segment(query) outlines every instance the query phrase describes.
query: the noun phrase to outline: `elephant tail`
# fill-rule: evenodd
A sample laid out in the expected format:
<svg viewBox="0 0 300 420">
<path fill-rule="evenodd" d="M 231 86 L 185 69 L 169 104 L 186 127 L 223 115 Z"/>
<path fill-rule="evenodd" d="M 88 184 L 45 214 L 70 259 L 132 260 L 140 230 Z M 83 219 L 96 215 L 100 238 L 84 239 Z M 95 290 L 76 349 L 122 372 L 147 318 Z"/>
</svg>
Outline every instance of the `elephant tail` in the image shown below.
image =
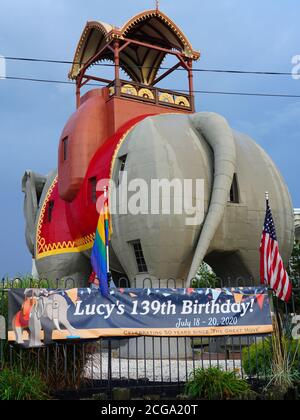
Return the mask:
<svg viewBox="0 0 300 420">
<path fill-rule="evenodd" d="M 39 206 L 39 200 L 42 194 L 46 181 L 46 177 L 35 173 L 31 171 L 26 171 L 23 177 L 22 182 L 22 191 L 25 195 L 24 204 L 24 213 L 26 224 L 26 229 L 25 233 L 27 246 L 29 250 L 34 258 L 35 231 L 36 218 Z"/>
<path fill-rule="evenodd" d="M 202 135 L 213 151 L 214 157 L 214 177 L 212 193 L 208 211 L 200 236 L 196 249 L 190 270 L 187 281 L 188 286 L 197 273 L 207 253 L 211 243 L 221 222 L 224 215 L 234 176 L 236 169 L 236 146 L 232 131 L 225 119 L 217 114 L 213 113 L 198 113 L 190 117 L 192 123 L 198 132 Z"/>
</svg>

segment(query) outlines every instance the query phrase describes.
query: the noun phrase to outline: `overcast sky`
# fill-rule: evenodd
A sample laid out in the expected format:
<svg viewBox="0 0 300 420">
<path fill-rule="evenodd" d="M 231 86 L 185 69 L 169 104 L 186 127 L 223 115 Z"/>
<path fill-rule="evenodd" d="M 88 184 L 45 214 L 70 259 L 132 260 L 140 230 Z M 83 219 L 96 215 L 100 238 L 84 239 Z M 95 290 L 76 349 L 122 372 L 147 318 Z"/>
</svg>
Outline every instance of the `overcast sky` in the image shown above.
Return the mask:
<svg viewBox="0 0 300 420">
<path fill-rule="evenodd" d="M 21 181 L 25 169 L 30 169 L 45 174 L 56 167 L 57 146 L 61 131 L 75 107 L 74 87 L 67 85 L 43 84 L 6 80 L 0 80 L 0 101 L 1 145 L 0 186 L 1 195 L 0 216 L 1 243 L 0 248 L 0 276 L 30 273 L 31 260 L 24 241 L 23 201 Z M 300 55 L 299 30 L 300 2 L 296 0 L 161 0 L 161 9 L 179 25 L 190 39 L 195 49 L 201 50 L 202 58 L 196 67 L 207 68 L 289 72 L 292 68 L 291 60 L 294 55 Z M 87 20 L 100 20 L 119 26 L 140 11 L 154 6 L 155 0 L 0 0 L 0 56 L 30 57 L 63 60 L 72 60 L 77 43 Z M 299 174 L 300 139 L 300 99 L 290 99 L 228 96 L 200 94 L 196 96 L 197 111 L 214 111 L 224 115 L 235 129 L 246 132 L 265 148 L 278 166 L 287 182 L 295 207 L 300 207 Z M 300 80 L 296 81 L 289 76 L 256 76 L 195 73 L 195 88 L 201 90 L 259 92 L 293 94 L 300 95 Z M 7 66 L 7 76 L 31 77 L 67 80 L 69 65 L 28 63 L 8 61 Z M 169 81 L 168 87 L 181 89 L 186 87 L 184 79 L 176 72 L 176 77 Z"/>
</svg>

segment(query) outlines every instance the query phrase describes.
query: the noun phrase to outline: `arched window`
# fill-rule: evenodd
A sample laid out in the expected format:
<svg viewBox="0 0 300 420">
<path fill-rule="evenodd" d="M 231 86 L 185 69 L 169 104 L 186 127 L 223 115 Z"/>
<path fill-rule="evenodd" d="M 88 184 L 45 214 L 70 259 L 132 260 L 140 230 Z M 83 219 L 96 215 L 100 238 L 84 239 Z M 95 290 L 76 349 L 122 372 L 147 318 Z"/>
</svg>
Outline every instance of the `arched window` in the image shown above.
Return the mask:
<svg viewBox="0 0 300 420">
<path fill-rule="evenodd" d="M 233 180 L 230 192 L 229 202 L 238 204 L 240 201 L 239 196 L 239 192 L 238 181 L 237 174 L 234 174 Z"/>
</svg>

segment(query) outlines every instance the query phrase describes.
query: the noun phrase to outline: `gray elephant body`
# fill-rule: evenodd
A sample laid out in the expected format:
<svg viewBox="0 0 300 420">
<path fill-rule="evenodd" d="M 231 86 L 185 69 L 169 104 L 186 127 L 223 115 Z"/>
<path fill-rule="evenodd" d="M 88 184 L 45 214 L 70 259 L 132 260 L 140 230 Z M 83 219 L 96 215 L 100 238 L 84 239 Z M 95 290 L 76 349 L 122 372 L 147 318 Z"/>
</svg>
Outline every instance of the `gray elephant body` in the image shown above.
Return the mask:
<svg viewBox="0 0 300 420">
<path fill-rule="evenodd" d="M 31 310 L 28 327 L 29 335 L 29 348 L 40 347 L 43 345 L 41 338 L 41 331 L 44 330 L 44 343 L 47 344 L 52 342 L 52 334 L 55 329 L 61 331 L 61 327 L 67 330 L 69 335 L 72 336 L 76 335 L 76 331 L 69 322 L 67 317 L 68 309 L 68 303 L 64 297 L 59 294 L 46 292 L 48 296 L 41 294 L 37 297 L 37 301 L 33 306 Z M 16 336 L 16 342 L 19 344 L 23 344 L 23 328 L 16 327 L 13 319 L 13 326 Z"/>
<path fill-rule="evenodd" d="M 195 275 L 200 264 L 205 261 L 212 267 L 216 274 L 224 279 L 242 277 L 247 278 L 252 277 L 259 282 L 259 247 L 265 212 L 265 191 L 269 192 L 282 255 L 286 264 L 290 256 L 294 239 L 293 208 L 287 187 L 275 165 L 263 149 L 247 136 L 234 132 L 222 117 L 211 113 L 202 113 L 193 115 L 163 115 L 147 118 L 138 124 L 127 134 L 118 151 L 117 158 L 127 155 L 126 164 L 128 182 L 140 178 L 149 183 L 154 179 L 182 179 L 204 179 L 204 222 L 195 226 L 186 226 L 186 215 L 126 214 L 113 215 L 113 233 L 111 245 L 114 255 L 112 269 L 127 275 L 129 279 L 137 278 L 184 279 L 191 280 Z M 91 267 L 88 259 L 90 252 L 79 254 L 63 254 L 42 259 L 36 262 L 40 275 L 52 278 L 74 276 L 83 281 L 88 277 Z M 140 273 L 133 247 L 135 242 L 140 241 L 148 271 Z M 116 163 L 113 169 L 113 179 L 117 181 L 121 170 Z M 45 184 L 42 201 L 45 196 L 51 180 Z"/>
</svg>

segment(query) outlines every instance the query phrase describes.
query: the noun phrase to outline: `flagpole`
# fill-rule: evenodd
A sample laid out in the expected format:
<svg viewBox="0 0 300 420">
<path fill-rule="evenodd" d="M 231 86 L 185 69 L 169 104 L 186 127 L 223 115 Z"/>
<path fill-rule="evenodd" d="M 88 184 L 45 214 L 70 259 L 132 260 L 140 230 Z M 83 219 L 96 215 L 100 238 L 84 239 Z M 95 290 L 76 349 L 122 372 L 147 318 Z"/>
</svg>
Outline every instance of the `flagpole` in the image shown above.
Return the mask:
<svg viewBox="0 0 300 420">
<path fill-rule="evenodd" d="M 271 311 L 272 309 L 274 315 L 273 318 L 273 336 L 272 334 L 273 340 L 273 345 L 277 338 L 277 344 L 279 341 L 279 347 L 282 355 L 283 354 L 282 339 L 282 332 L 281 321 L 278 308 L 278 302 L 276 306 L 274 302 L 274 297 L 276 297 L 276 294 L 274 290 L 269 287 L 268 286 L 269 292 L 270 299 L 271 305 Z M 269 193 L 267 190 L 265 193 L 266 203 L 267 201 L 267 206 L 269 206 Z"/>
<path fill-rule="evenodd" d="M 269 193 L 267 190 L 265 193 L 266 205 L 268 209 L 269 203 Z M 273 289 L 270 289 L 267 279 L 265 277 L 265 285 L 267 286 L 269 291 L 271 291 L 272 295 L 273 296 L 274 296 L 274 292 Z"/>
<path fill-rule="evenodd" d="M 109 276 L 110 270 L 110 262 L 109 247 L 109 243 L 108 238 L 105 238 L 106 242 L 106 249 L 107 267 L 107 273 Z M 108 197 L 108 191 L 107 187 L 104 187 L 104 191 L 105 207 L 105 220 L 107 220 L 107 215 Z"/>
</svg>

